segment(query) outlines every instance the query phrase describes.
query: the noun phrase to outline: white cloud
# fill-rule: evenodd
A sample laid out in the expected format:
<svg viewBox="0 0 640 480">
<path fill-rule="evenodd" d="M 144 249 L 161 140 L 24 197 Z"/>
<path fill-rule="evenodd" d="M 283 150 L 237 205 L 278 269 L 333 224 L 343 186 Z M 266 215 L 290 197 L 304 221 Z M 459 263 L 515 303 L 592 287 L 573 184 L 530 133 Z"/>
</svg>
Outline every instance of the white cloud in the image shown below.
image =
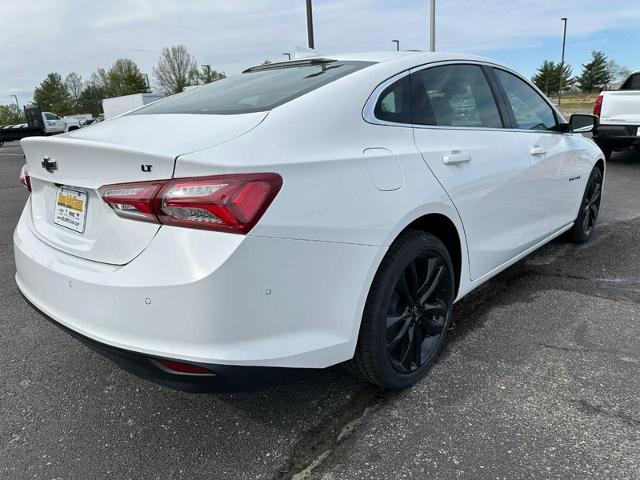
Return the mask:
<svg viewBox="0 0 640 480">
<path fill-rule="evenodd" d="M 199 1 L 155 0 L 112 0 L 108 2 L 26 0 L 16 1 L 5 0 L 1 10 L 2 26 L 0 33 L 0 103 L 11 93 L 17 93 L 24 102 L 48 72 L 57 71 L 64 75 L 74 70 L 86 78 L 96 67 L 107 67 L 118 57 L 129 57 L 136 61 L 144 72 L 150 73 L 162 46 L 183 43 L 195 54 L 198 61 L 232 73 L 268 58 L 279 59 L 282 53 L 306 42 L 305 8 L 303 0 L 219 0 Z M 562 15 L 570 18 L 569 30 L 572 41 L 578 43 L 595 32 L 640 25 L 640 3 L 625 1 L 610 1 L 605 5 L 599 0 L 520 0 L 506 1 L 438 0 L 438 50 L 482 52 L 489 50 L 533 48 L 548 39 L 560 37 Z M 324 52 L 392 49 L 391 39 L 400 39 L 402 49 L 424 49 L 428 43 L 428 0 L 314 0 L 316 48 Z"/>
</svg>

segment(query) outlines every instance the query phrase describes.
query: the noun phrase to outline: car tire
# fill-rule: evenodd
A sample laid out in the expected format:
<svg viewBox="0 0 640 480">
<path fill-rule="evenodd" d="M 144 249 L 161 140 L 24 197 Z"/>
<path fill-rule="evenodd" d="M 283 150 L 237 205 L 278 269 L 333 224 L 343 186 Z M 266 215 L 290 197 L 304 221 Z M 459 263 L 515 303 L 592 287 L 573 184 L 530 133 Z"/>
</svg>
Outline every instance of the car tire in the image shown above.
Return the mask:
<svg viewBox="0 0 640 480">
<path fill-rule="evenodd" d="M 408 387 L 424 376 L 441 352 L 450 325 L 455 294 L 454 273 L 450 256 L 444 244 L 437 237 L 425 232 L 412 230 L 403 234 L 393 242 L 381 263 L 372 283 L 365 306 L 355 354 L 348 368 L 371 383 L 387 389 L 400 389 Z"/>
<path fill-rule="evenodd" d="M 580 210 L 572 228 L 569 231 L 569 238 L 572 242 L 580 244 L 586 243 L 592 237 L 599 214 L 601 199 L 603 180 L 603 172 L 599 166 L 595 166 L 592 171 L 586 186 L 580 206 Z"/>
</svg>

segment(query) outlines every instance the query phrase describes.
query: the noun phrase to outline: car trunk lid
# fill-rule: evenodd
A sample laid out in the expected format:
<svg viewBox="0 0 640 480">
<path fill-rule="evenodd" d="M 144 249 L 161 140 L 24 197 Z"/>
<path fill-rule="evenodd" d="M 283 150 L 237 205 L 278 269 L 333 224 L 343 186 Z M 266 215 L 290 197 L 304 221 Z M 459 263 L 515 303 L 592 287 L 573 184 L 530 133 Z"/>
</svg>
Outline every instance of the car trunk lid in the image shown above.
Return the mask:
<svg viewBox="0 0 640 480">
<path fill-rule="evenodd" d="M 34 232 L 41 240 L 58 249 L 79 257 L 99 262 L 120 265 L 128 263 L 144 250 L 160 228 L 157 224 L 135 221 L 118 217 L 102 199 L 97 191 L 102 185 L 173 178 L 176 158 L 180 155 L 230 140 L 246 132 L 260 123 L 266 113 L 242 115 L 188 115 L 182 125 L 177 127 L 174 122 L 167 122 L 169 115 L 141 115 L 133 117 L 123 117 L 106 122 L 108 128 L 89 127 L 74 134 L 52 137 L 31 137 L 22 141 L 32 188 L 30 206 Z M 173 143 L 170 138 L 174 135 L 179 135 Z"/>
</svg>

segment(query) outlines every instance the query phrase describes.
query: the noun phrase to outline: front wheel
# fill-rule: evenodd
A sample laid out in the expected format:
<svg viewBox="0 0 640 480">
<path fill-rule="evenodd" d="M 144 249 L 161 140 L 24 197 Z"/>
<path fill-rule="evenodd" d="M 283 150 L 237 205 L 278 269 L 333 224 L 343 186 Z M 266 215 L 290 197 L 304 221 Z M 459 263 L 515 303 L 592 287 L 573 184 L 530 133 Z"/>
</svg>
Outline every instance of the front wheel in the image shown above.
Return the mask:
<svg viewBox="0 0 640 480">
<path fill-rule="evenodd" d="M 448 251 L 441 241 L 433 235 L 420 231 L 409 231 L 401 236 L 391 245 L 373 281 L 365 306 L 356 353 L 350 367 L 366 380 L 384 388 L 397 389 L 408 387 L 424 376 L 441 352 L 451 320 L 454 297 L 454 279 L 452 263 Z"/>
<path fill-rule="evenodd" d="M 569 238 L 574 242 L 580 244 L 586 243 L 592 237 L 599 214 L 603 182 L 603 173 L 599 166 L 595 166 L 590 175 L 583 197 L 578 215 L 571 230 L 569 232 Z"/>
</svg>

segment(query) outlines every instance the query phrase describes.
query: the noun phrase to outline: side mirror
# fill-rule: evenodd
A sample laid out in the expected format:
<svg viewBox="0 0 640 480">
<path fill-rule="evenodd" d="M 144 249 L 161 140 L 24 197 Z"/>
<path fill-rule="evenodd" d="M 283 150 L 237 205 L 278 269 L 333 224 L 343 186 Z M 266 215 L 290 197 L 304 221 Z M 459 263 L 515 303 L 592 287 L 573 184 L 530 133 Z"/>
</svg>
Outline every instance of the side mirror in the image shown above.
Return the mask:
<svg viewBox="0 0 640 480">
<path fill-rule="evenodd" d="M 587 133 L 595 131 L 599 125 L 599 119 L 597 116 L 586 114 L 574 114 L 570 116 L 569 125 L 569 131 L 576 133 Z"/>
</svg>

